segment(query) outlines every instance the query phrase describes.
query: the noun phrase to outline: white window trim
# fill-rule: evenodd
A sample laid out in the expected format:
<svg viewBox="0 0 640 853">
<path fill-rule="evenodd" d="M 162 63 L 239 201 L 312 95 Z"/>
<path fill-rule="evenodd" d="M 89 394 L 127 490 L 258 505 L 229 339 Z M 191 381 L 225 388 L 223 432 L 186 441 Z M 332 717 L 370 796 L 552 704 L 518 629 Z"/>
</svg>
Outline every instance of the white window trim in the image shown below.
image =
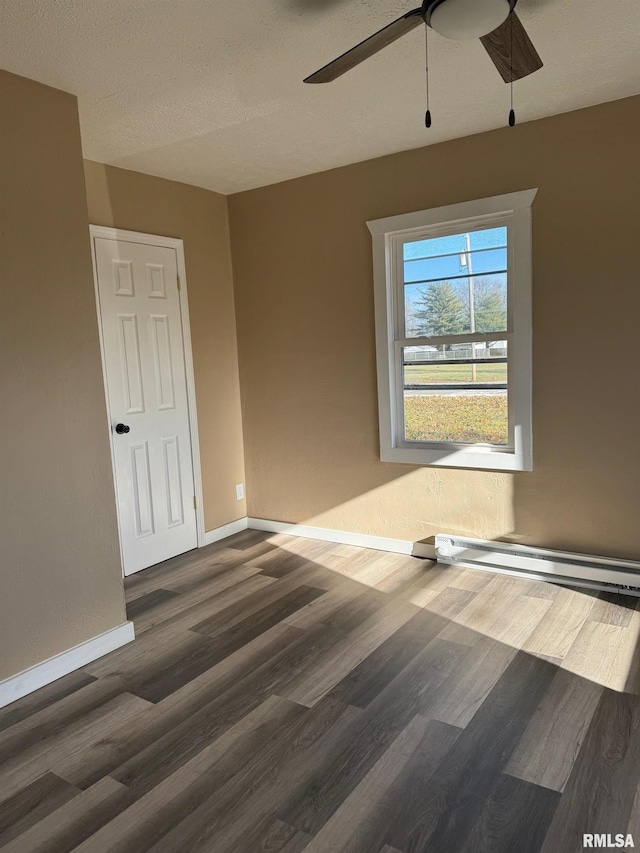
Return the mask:
<svg viewBox="0 0 640 853">
<path fill-rule="evenodd" d="M 532 471 L 531 350 L 532 336 L 531 313 L 532 261 L 531 209 L 537 188 L 518 192 L 375 220 L 367 222 L 373 241 L 374 286 L 381 461 L 412 464 L 510 471 Z M 437 232 L 450 233 L 457 228 L 485 227 L 491 219 L 509 228 L 508 243 L 509 328 L 504 338 L 509 341 L 509 408 L 511 444 L 508 448 L 471 445 L 419 442 L 405 442 L 399 427 L 402 408 L 402 376 L 397 367 L 396 349 L 404 343 L 399 340 L 393 269 L 397 259 L 394 247 L 400 236 L 406 237 L 413 230 L 417 235 L 429 228 L 431 237 Z M 465 334 L 457 338 L 481 340 L 496 336 Z"/>
</svg>

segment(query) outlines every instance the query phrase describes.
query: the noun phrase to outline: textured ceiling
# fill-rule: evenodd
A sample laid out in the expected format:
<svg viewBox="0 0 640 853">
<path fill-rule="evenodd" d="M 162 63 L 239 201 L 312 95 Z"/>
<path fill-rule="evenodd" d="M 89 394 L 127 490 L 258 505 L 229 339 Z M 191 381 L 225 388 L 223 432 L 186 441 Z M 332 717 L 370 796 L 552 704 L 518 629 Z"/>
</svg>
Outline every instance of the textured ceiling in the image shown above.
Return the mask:
<svg viewBox="0 0 640 853">
<path fill-rule="evenodd" d="M 330 85 L 304 85 L 301 78 L 414 6 L 410 0 L 131 0 L 0 0 L 0 61 L 5 69 L 78 95 L 85 157 L 228 193 L 506 125 L 510 93 L 479 42 L 451 42 L 432 33 L 430 44 L 433 128 L 424 129 L 424 30 L 419 28 Z M 631 0 L 519 0 L 518 12 L 544 61 L 544 69 L 515 85 L 515 100 L 520 122 L 640 93 L 640 1 Z"/>
</svg>

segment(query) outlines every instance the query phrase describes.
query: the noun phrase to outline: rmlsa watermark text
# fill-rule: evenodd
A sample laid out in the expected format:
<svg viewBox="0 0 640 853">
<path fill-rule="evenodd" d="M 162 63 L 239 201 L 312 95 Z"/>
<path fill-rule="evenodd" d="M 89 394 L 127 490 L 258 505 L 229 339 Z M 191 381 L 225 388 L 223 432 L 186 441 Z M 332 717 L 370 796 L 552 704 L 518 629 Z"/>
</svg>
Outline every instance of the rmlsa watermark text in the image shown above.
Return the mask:
<svg viewBox="0 0 640 853">
<path fill-rule="evenodd" d="M 583 848 L 617 848 L 630 849 L 635 847 L 632 834 L 583 834 Z"/>
</svg>

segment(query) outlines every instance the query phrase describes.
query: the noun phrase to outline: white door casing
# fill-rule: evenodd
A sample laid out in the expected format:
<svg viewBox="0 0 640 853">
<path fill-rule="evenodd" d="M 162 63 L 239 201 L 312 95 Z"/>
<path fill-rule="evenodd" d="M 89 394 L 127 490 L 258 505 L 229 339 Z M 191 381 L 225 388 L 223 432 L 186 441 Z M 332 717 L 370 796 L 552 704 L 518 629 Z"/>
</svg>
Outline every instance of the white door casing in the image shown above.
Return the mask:
<svg viewBox="0 0 640 853">
<path fill-rule="evenodd" d="M 113 464 L 124 575 L 128 575 L 198 546 L 204 542 L 204 531 L 195 406 L 182 241 L 91 226 L 91 234 Z M 118 423 L 130 428 L 128 432 L 115 431 Z"/>
</svg>

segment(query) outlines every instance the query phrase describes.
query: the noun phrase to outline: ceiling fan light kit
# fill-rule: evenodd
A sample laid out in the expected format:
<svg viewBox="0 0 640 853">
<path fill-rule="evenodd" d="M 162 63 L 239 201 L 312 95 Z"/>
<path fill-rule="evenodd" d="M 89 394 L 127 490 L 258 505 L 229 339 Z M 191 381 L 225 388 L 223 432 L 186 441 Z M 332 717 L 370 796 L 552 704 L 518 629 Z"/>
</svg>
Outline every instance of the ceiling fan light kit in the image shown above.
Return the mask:
<svg viewBox="0 0 640 853">
<path fill-rule="evenodd" d="M 505 21 L 515 6 L 516 0 L 435 0 L 426 4 L 425 13 L 425 23 L 445 38 L 455 40 L 461 40 L 479 38 L 493 31 Z"/>
</svg>

